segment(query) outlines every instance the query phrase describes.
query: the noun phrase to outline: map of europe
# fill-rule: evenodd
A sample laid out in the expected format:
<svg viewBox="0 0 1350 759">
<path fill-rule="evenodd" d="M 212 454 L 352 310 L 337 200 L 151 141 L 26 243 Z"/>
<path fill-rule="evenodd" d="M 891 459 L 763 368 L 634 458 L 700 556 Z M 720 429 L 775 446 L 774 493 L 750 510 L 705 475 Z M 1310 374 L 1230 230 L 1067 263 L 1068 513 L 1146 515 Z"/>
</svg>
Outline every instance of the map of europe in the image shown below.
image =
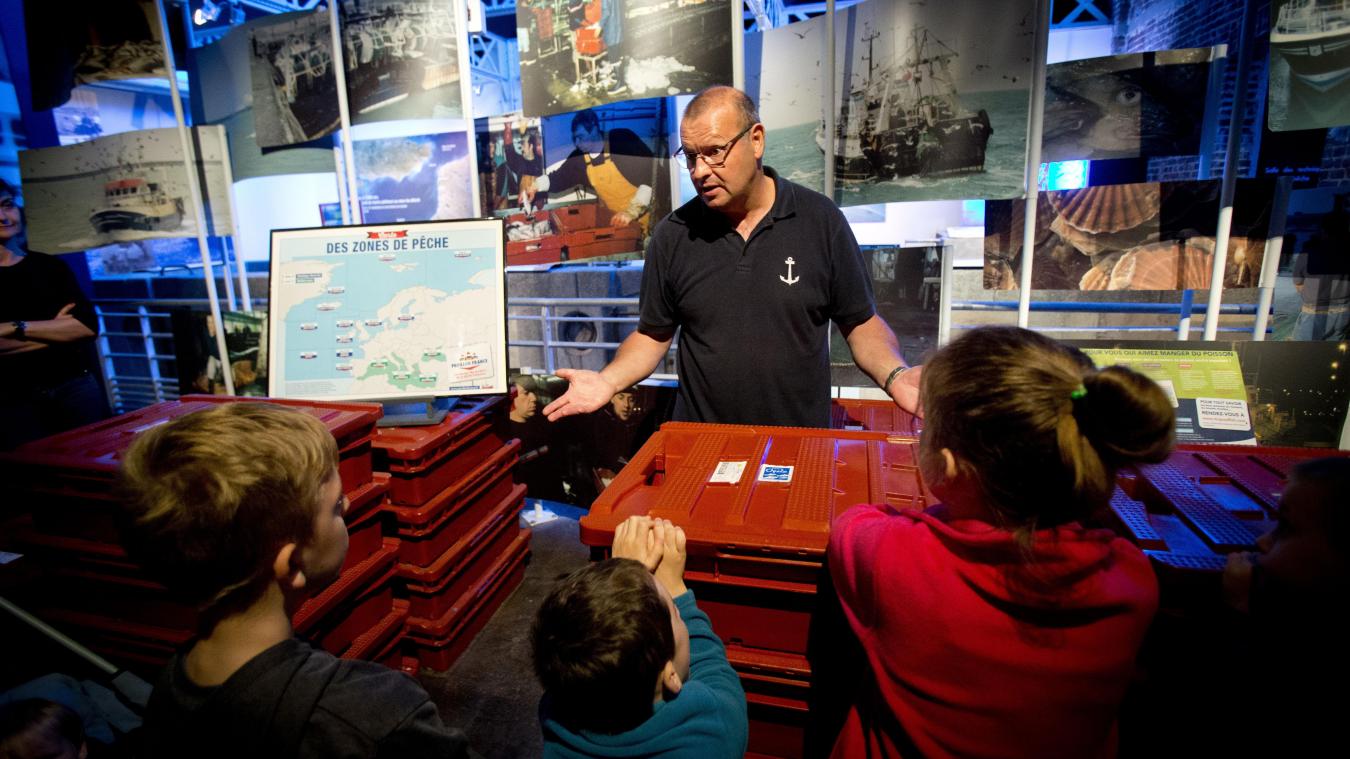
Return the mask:
<svg viewBox="0 0 1350 759">
<path fill-rule="evenodd" d="M 450 237 L 443 231 L 419 232 L 415 231 L 372 233 L 359 230 L 328 230 L 326 236 L 281 241 L 274 253 L 274 342 L 273 394 L 288 397 L 339 399 L 375 399 L 456 394 L 460 392 L 503 390 L 502 359 L 504 332 L 502 313 L 501 273 L 491 228 Z M 391 237 L 371 239 L 382 233 Z"/>
</svg>

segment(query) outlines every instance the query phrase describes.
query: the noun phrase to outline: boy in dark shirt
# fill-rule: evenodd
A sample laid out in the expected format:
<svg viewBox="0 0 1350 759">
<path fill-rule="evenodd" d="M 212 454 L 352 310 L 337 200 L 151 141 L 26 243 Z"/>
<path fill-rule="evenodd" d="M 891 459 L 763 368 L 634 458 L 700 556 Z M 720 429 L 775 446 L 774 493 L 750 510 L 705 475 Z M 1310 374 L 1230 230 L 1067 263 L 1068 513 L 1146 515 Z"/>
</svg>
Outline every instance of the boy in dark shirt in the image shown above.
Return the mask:
<svg viewBox="0 0 1350 759">
<path fill-rule="evenodd" d="M 338 577 L 349 541 L 343 516 L 347 503 L 338 474 L 336 442 L 320 420 L 303 412 L 262 403 L 233 403 L 197 411 L 141 433 L 124 456 L 119 486 L 128 514 L 124 537 L 128 549 L 161 583 L 202 609 L 197 640 L 170 661 L 151 694 L 141 736 L 143 757 L 461 757 L 468 752 L 463 734 L 445 728 L 425 691 L 407 675 L 370 662 L 341 660 L 294 638 L 290 618 L 302 602 Z"/>
</svg>

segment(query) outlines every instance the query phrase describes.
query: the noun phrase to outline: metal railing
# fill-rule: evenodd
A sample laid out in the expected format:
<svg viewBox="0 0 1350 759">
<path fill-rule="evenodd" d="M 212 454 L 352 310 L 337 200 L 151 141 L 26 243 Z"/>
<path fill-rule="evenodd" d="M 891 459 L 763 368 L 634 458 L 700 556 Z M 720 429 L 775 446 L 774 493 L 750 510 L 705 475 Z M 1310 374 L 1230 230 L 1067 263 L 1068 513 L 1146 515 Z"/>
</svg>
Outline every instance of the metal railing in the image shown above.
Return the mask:
<svg viewBox="0 0 1350 759">
<path fill-rule="evenodd" d="M 1032 301 L 1030 307 L 1032 311 L 1067 313 L 1102 313 L 1176 315 L 1179 321 L 1174 325 L 1067 325 L 1059 326 L 1035 324 L 1030 327 L 1040 332 L 1166 332 L 1175 333 L 1193 326 L 1186 323 L 1192 313 L 1206 313 L 1206 304 L 1184 300 L 1179 303 L 1080 302 L 1066 301 Z M 1018 301 L 963 300 L 951 302 L 952 311 L 1017 311 Z M 1226 303 L 1219 306 L 1218 314 L 1232 316 L 1249 315 L 1255 317 L 1259 307 L 1255 304 L 1238 304 Z M 1253 327 L 1247 326 L 1217 327 L 1220 332 L 1251 333 Z M 975 324 L 952 324 L 955 329 L 967 329 L 979 326 Z"/>
<path fill-rule="evenodd" d="M 596 298 L 562 298 L 523 297 L 508 299 L 508 320 L 521 323 L 536 323 L 542 339 L 517 338 L 508 340 L 508 348 L 533 348 L 541 350 L 544 363 L 543 369 L 549 373 L 555 372 L 563 363 L 559 361 L 558 350 L 597 349 L 612 351 L 619 349 L 620 342 L 601 340 L 587 341 L 567 340 L 559 337 L 559 325 L 573 323 L 612 324 L 637 326 L 640 318 L 635 314 L 570 316 L 578 307 L 597 307 L 601 309 L 629 309 L 636 311 L 640 300 L 635 297 Z M 675 380 L 676 374 L 658 372 L 651 375 L 650 379 L 660 381 Z M 671 362 L 677 351 L 676 341 L 672 343 L 666 357 Z M 512 313 L 513 309 L 538 309 L 535 313 Z"/>
</svg>

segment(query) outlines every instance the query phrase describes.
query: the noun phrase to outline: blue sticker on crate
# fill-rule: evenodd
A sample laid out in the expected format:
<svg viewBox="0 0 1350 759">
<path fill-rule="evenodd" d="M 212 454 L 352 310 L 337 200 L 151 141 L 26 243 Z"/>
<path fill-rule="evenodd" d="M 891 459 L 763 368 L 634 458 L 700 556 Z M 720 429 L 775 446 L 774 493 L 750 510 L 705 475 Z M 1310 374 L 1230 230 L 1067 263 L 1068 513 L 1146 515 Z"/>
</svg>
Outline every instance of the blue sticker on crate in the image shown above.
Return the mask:
<svg viewBox="0 0 1350 759">
<path fill-rule="evenodd" d="M 791 483 L 794 466 L 771 465 L 763 465 L 760 470 L 758 480 L 764 482 L 770 482 Z"/>
</svg>

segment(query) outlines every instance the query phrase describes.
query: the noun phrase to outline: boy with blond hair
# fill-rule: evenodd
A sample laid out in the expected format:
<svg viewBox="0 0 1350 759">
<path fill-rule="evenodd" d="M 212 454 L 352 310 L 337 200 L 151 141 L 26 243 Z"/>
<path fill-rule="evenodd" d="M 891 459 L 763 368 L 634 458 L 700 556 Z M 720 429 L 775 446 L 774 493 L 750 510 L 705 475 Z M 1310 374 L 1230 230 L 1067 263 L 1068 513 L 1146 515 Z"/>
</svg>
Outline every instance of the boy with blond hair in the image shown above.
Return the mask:
<svg viewBox="0 0 1350 759">
<path fill-rule="evenodd" d="M 749 732 L 745 693 L 721 643 L 683 580 L 686 557 L 685 531 L 665 520 L 633 516 L 616 527 L 611 559 L 589 565 L 562 579 L 542 604 L 533 629 L 534 668 L 546 692 L 540 708 L 545 757 L 687 757 L 691 759 L 739 758 L 744 755 Z"/>
<path fill-rule="evenodd" d="M 426 692 L 407 675 L 370 662 L 340 660 L 295 638 L 290 619 L 301 603 L 338 577 L 349 543 L 343 516 L 347 503 L 338 474 L 336 443 L 324 424 L 309 414 L 272 404 L 227 403 L 194 412 L 139 434 L 123 459 L 118 490 L 126 507 L 124 537 L 129 552 L 174 593 L 201 609 L 197 638 L 170 661 L 154 688 L 146 713 L 142 738 L 143 756 L 298 757 L 459 757 L 467 754 L 465 736 L 444 726 Z"/>
</svg>

